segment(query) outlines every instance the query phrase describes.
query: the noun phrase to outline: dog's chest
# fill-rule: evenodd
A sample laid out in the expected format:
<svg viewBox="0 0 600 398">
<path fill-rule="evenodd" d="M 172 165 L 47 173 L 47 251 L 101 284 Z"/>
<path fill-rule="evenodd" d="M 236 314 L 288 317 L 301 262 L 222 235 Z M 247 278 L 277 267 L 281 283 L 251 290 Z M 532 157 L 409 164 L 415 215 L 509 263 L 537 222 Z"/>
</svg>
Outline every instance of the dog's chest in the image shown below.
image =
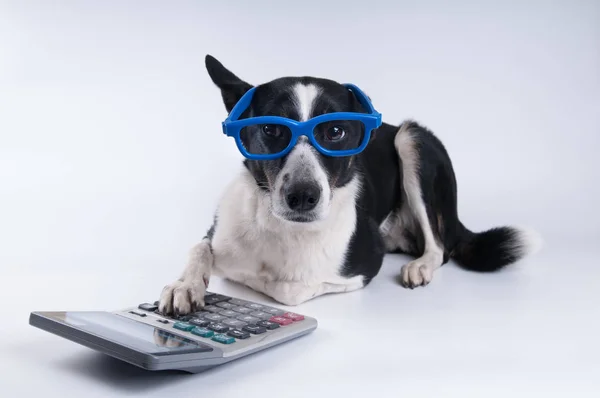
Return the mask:
<svg viewBox="0 0 600 398">
<path fill-rule="evenodd" d="M 269 202 L 257 195 L 254 187 L 249 191 L 244 183 L 232 188 L 231 193 L 223 198 L 219 211 L 219 218 L 212 244 L 215 257 L 215 272 L 228 278 L 240 281 L 251 278 L 258 278 L 268 280 L 302 281 L 308 284 L 328 282 L 334 283 L 340 280 L 340 270 L 344 263 L 350 240 L 355 228 L 356 211 L 352 201 L 332 209 L 329 219 L 317 227 L 313 226 L 291 225 L 274 218 L 270 212 Z M 239 198 L 247 198 L 241 204 Z"/>
<path fill-rule="evenodd" d="M 216 258 L 215 265 L 224 276 L 234 279 L 256 277 L 267 280 L 303 281 L 309 284 L 314 283 L 333 282 L 339 279 L 339 271 L 344 262 L 351 233 L 345 233 L 340 230 L 338 234 L 312 231 L 267 231 L 247 226 L 249 228 L 226 231 L 221 229 L 213 241 L 213 248 Z"/>
</svg>

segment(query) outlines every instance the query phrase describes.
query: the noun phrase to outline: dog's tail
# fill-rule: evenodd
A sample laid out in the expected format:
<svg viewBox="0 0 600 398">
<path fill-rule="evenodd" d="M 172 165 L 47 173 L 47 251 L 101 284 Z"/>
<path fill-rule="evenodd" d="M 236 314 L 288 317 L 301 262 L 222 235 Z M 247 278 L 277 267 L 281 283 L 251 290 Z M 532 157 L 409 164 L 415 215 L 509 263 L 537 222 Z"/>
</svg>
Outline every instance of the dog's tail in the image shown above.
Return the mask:
<svg viewBox="0 0 600 398">
<path fill-rule="evenodd" d="M 482 272 L 494 272 L 525 257 L 538 251 L 542 245 L 541 237 L 534 231 L 529 229 L 512 227 L 496 227 L 480 233 L 475 233 L 469 230 L 461 223 L 459 227 L 459 242 L 451 253 L 451 257 L 463 268 L 473 271 Z"/>
</svg>

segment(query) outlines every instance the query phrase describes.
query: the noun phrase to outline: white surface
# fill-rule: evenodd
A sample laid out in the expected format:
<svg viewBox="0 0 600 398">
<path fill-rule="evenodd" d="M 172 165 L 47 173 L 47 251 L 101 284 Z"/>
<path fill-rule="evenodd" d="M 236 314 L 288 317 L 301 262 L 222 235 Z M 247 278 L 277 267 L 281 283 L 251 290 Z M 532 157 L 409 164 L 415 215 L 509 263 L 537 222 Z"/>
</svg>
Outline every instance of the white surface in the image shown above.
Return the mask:
<svg viewBox="0 0 600 398">
<path fill-rule="evenodd" d="M 304 6 L 262 2 L 214 2 L 0 2 L 0 269 L 2 313 L 0 320 L 0 391 L 10 397 L 27 392 L 52 396 L 264 396 L 280 390 L 279 396 L 508 396 L 597 396 L 600 385 L 600 352 L 598 314 L 600 275 L 598 264 L 600 178 L 600 4 L 594 1 L 482 4 L 478 2 L 367 2 L 305 2 Z M 204 69 L 203 56 L 210 52 L 241 77 L 255 84 L 286 74 L 312 74 L 353 82 L 365 90 L 389 123 L 412 116 L 434 130 L 450 151 L 458 178 L 460 216 L 475 231 L 501 224 L 527 224 L 540 230 L 547 242 L 543 252 L 497 276 L 469 274 L 450 264 L 441 269 L 427 288 L 411 291 L 400 288 L 394 279 L 407 257 L 388 256 L 382 274 L 364 291 L 321 298 L 294 309 L 317 317 L 321 325 L 311 336 L 198 376 L 146 374 L 27 326 L 29 311 L 51 309 L 113 309 L 156 298 L 162 286 L 179 275 L 190 247 L 206 233 L 221 188 L 239 168 L 240 156 L 233 142 L 219 133 L 225 110 Z M 214 280 L 211 289 L 265 301 L 248 290 Z"/>
</svg>

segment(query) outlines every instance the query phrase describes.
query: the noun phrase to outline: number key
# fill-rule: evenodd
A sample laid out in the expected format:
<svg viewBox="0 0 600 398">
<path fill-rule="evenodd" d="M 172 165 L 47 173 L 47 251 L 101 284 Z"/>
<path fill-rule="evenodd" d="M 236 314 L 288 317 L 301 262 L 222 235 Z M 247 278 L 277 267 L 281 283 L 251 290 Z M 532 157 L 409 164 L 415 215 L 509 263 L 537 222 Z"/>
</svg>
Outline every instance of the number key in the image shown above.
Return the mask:
<svg viewBox="0 0 600 398">
<path fill-rule="evenodd" d="M 261 311 L 253 311 L 255 312 L 251 312 L 249 315 L 259 318 L 262 320 L 267 320 L 271 318 L 272 316 L 271 314 Z"/>
<path fill-rule="evenodd" d="M 268 330 L 264 327 L 255 325 L 248 325 L 244 327 L 243 326 L 242 330 L 253 334 L 261 334 L 266 332 Z"/>
<path fill-rule="evenodd" d="M 226 333 L 230 336 L 239 339 L 246 339 L 250 337 L 250 333 L 244 331 L 233 329 Z"/>
</svg>

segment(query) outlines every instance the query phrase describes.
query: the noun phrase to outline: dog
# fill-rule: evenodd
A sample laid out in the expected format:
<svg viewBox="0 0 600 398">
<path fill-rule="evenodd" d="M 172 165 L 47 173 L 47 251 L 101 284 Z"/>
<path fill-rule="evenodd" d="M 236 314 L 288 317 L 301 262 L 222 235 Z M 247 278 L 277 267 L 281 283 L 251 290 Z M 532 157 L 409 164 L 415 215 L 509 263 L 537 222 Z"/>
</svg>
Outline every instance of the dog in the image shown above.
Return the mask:
<svg viewBox="0 0 600 398">
<path fill-rule="evenodd" d="M 535 250 L 535 233 L 525 229 L 503 226 L 476 233 L 462 224 L 457 213 L 457 184 L 451 160 L 443 144 L 430 130 L 412 119 L 397 125 L 383 123 L 374 131 L 366 148 L 357 155 L 337 157 L 322 155 L 305 137 L 301 137 L 291 151 L 282 158 L 269 160 L 244 159 L 239 173 L 224 190 L 214 215 L 214 221 L 203 238 L 190 252 L 188 261 L 180 278 L 163 288 L 159 302 L 159 312 L 166 314 L 188 314 L 204 307 L 204 297 L 211 274 L 239 283 L 264 294 L 284 305 L 294 306 L 325 294 L 349 292 L 366 287 L 379 272 L 386 253 L 404 253 L 414 259 L 401 267 L 399 276 L 400 284 L 410 289 L 430 284 L 435 271 L 451 259 L 466 270 L 491 273 L 520 260 Z M 248 111 L 250 116 L 276 115 L 302 122 L 329 112 L 360 112 L 361 108 L 353 93 L 340 83 L 319 77 L 282 77 L 257 86 Z M 254 87 L 237 76 L 211 55 L 206 55 L 205 65 L 212 82 L 219 88 L 226 111 L 230 112 L 243 95 Z M 350 129 L 342 132 L 349 137 L 360 133 Z"/>
</svg>

